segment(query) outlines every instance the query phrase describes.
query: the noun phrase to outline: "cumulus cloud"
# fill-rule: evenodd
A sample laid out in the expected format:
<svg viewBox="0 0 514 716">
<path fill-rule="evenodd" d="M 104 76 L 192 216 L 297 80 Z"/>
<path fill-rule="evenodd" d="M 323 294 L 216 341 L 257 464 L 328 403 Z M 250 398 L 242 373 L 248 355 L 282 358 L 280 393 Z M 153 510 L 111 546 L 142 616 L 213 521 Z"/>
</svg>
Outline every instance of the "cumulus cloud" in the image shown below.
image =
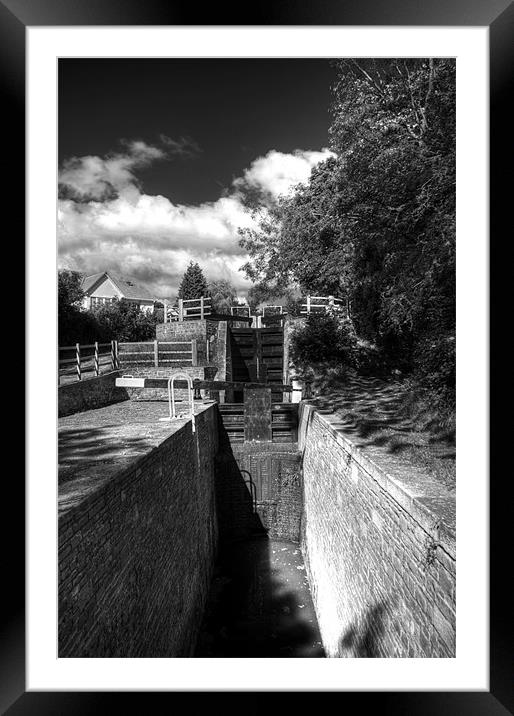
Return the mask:
<svg viewBox="0 0 514 716">
<path fill-rule="evenodd" d="M 252 227 L 253 219 L 242 198 L 242 187 L 250 187 L 274 196 L 286 193 L 297 183 L 307 180 L 314 165 L 332 155 L 327 151 L 297 151 L 288 155 L 272 150 L 266 156 L 257 158 L 239 179 L 235 180 L 231 191 L 217 200 L 193 206 L 175 204 L 166 197 L 144 194 L 137 180 L 137 169 L 168 157 L 167 151 L 174 151 L 161 137 L 161 141 L 168 148 L 153 147 L 141 141 L 123 143 L 126 151 L 103 158 L 93 156 L 74 158 L 64 162 L 59 177 L 61 193 L 58 210 L 59 263 L 61 267 L 82 271 L 89 274 L 109 269 L 133 277 L 144 285 L 158 298 L 175 296 L 182 276 L 190 260 L 198 261 L 209 280 L 224 278 L 232 282 L 241 294 L 251 285 L 239 269 L 247 258 L 238 243 L 238 227 Z"/>
<path fill-rule="evenodd" d="M 296 184 L 306 182 L 309 178 L 312 168 L 320 162 L 325 160 L 334 155 L 329 149 L 323 149 L 319 151 L 307 151 L 297 150 L 292 153 L 284 153 L 273 150 L 269 151 L 264 157 L 260 157 L 254 160 L 249 168 L 244 171 L 243 176 L 234 181 L 235 188 L 246 187 L 257 189 L 271 194 L 274 199 L 281 195 L 286 195 Z"/>
<path fill-rule="evenodd" d="M 61 196 L 70 196 L 76 201 L 102 201 L 122 194 L 127 198 L 134 198 L 139 186 L 133 171 L 149 165 L 157 160 L 166 158 L 166 152 L 161 148 L 149 145 L 142 141 L 121 142 L 126 148 L 125 152 L 114 153 L 104 158 L 96 156 L 72 157 L 64 162 L 59 173 L 59 188 Z"/>
</svg>

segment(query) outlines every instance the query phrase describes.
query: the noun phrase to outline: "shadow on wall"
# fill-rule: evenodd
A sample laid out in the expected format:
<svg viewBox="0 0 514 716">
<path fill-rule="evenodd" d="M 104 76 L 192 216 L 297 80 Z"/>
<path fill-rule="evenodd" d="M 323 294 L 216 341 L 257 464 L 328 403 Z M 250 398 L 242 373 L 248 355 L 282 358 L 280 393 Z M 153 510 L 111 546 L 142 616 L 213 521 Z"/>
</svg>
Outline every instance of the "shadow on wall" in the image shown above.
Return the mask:
<svg viewBox="0 0 514 716">
<path fill-rule="evenodd" d="M 195 653 L 195 657 L 325 657 L 300 548 L 293 542 L 270 540 L 256 509 L 254 486 L 251 474 L 239 468 L 220 418 L 219 429 L 219 451 L 216 467 L 216 495 L 220 549 L 207 607 Z"/>
<path fill-rule="evenodd" d="M 304 570 L 294 563 L 294 559 L 301 560 L 301 553 L 296 545 L 279 542 L 271 542 L 265 535 L 224 545 L 221 551 L 195 656 L 202 657 L 321 658 L 325 656 L 320 637 Z M 273 561 L 271 552 L 273 545 L 275 555 Z M 289 547 L 279 547 L 285 544 Z"/>
<path fill-rule="evenodd" d="M 241 470 L 233 453 L 228 436 L 220 415 L 218 414 L 219 451 L 216 460 L 216 502 L 219 534 L 221 543 L 268 534 L 256 511 L 255 494 L 255 487 L 251 474 L 245 470 Z"/>
<path fill-rule="evenodd" d="M 380 643 L 385 631 L 384 619 L 387 605 L 387 600 L 383 600 L 368 608 L 364 614 L 358 621 L 354 622 L 341 638 L 339 644 L 339 651 L 341 656 L 357 658 L 379 658 L 383 655 L 380 652 Z"/>
</svg>

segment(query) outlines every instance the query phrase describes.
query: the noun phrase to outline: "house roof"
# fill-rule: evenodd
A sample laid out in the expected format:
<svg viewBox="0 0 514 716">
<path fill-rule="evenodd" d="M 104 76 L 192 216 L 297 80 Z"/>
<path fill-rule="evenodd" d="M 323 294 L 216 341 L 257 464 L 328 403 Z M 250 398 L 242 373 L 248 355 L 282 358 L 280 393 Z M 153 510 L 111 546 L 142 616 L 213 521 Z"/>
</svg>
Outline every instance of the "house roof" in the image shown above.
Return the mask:
<svg viewBox="0 0 514 716">
<path fill-rule="evenodd" d="M 103 272 L 87 276 L 83 279 L 82 288 L 85 293 L 89 293 L 106 278 L 109 278 L 117 287 L 125 298 L 134 299 L 155 300 L 146 288 L 138 284 L 130 277 L 110 272 Z"/>
</svg>

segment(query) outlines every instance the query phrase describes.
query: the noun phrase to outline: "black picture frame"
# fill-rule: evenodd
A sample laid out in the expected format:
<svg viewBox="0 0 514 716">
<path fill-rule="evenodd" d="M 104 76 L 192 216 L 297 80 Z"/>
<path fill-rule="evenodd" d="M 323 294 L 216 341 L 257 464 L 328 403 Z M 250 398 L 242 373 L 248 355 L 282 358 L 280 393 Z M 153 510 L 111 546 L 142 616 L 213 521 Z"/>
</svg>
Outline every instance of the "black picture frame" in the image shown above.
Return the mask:
<svg viewBox="0 0 514 716">
<path fill-rule="evenodd" d="M 25 179 L 25 31 L 27 26 L 116 25 L 231 25 L 488 26 L 490 30 L 490 210 L 490 254 L 491 258 L 490 323 L 491 338 L 500 326 L 500 308 L 506 305 L 505 287 L 510 284 L 499 277 L 499 263 L 493 262 L 501 248 L 511 202 L 506 200 L 512 168 L 508 151 L 510 136 L 507 132 L 509 84 L 513 69 L 514 7 L 506 0 L 435 0 L 419 4 L 410 0 L 364 0 L 270 1 L 254 6 L 231 7 L 214 4 L 201 11 L 191 3 L 153 0 L 0 0 L 0 84 L 5 144 L 7 150 L 5 204 L 16 219 L 14 228 L 23 263 L 25 201 L 23 190 Z M 509 376 L 508 353 L 492 341 L 489 359 L 496 364 L 490 379 L 491 416 L 490 436 L 490 692 L 338 692 L 339 708 L 353 709 L 375 708 L 382 714 L 436 715 L 462 714 L 499 716 L 514 712 L 514 687 L 512 664 L 512 597 L 508 589 L 511 505 L 504 493 L 508 471 L 501 470 L 502 446 L 508 444 L 507 425 L 492 408 L 504 387 L 501 375 Z M 4 478 L 5 504 L 4 515 L 8 512 L 16 518 L 4 539 L 4 597 L 8 605 L 3 609 L 0 645 L 0 708 L 13 716 L 20 714 L 81 714 L 119 709 L 119 697 L 129 698 L 131 707 L 149 712 L 178 709 L 177 693 L 25 692 L 25 583 L 24 483 L 19 471 L 10 470 Z M 234 694 L 244 711 L 262 709 L 265 693 L 255 693 L 249 703 L 245 692 Z M 215 708 L 222 694 L 188 693 L 197 702 L 206 702 L 206 708 Z M 303 703 L 309 707 L 304 699 L 319 698 L 319 692 L 300 695 Z M 24 405 L 23 392 L 17 387 L 16 405 Z M 154 707 L 157 697 L 164 697 L 168 706 Z M 284 696 L 277 694 L 279 704 L 286 704 Z M 18 432 L 23 422 L 15 421 Z"/>
</svg>

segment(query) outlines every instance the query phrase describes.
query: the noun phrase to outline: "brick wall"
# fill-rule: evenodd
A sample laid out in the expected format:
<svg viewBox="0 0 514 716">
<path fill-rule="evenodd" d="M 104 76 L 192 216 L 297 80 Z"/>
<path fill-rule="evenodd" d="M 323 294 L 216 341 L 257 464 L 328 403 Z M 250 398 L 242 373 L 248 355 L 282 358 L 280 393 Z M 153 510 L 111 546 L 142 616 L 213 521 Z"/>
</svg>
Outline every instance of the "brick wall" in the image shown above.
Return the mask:
<svg viewBox="0 0 514 716">
<path fill-rule="evenodd" d="M 455 555 L 453 498 L 430 478 L 387 472 L 344 437 L 331 422 L 331 418 L 303 405 L 299 445 L 303 452 L 304 512 L 302 523 L 302 545 L 326 654 L 333 657 L 455 657 Z"/>
<path fill-rule="evenodd" d="M 115 379 L 120 374 L 117 370 L 105 375 L 93 378 L 89 378 L 59 386 L 58 391 L 58 416 L 60 417 L 87 410 L 98 408 L 125 400 L 129 398 L 128 392 L 123 388 L 116 388 Z"/>
<path fill-rule="evenodd" d="M 270 537 L 300 542 L 300 522 L 302 510 L 301 468 L 300 457 L 295 444 L 288 446 L 269 443 L 248 443 L 232 446 L 226 445 L 219 453 L 216 463 L 216 486 L 218 498 L 218 511 L 220 522 L 221 538 L 228 541 L 250 536 L 253 532 L 265 530 Z M 249 482 L 253 483 L 253 495 Z"/>
<path fill-rule="evenodd" d="M 217 542 L 217 531 L 214 486 L 214 458 L 217 451 L 217 429 L 216 406 L 209 406 L 196 417 L 196 432 L 192 434 L 190 421 L 181 427 L 155 449 L 138 460 L 98 489 L 93 486 L 85 487 L 82 501 L 61 515 L 59 521 L 59 657 L 186 657 L 192 655 L 210 583 Z"/>
</svg>

